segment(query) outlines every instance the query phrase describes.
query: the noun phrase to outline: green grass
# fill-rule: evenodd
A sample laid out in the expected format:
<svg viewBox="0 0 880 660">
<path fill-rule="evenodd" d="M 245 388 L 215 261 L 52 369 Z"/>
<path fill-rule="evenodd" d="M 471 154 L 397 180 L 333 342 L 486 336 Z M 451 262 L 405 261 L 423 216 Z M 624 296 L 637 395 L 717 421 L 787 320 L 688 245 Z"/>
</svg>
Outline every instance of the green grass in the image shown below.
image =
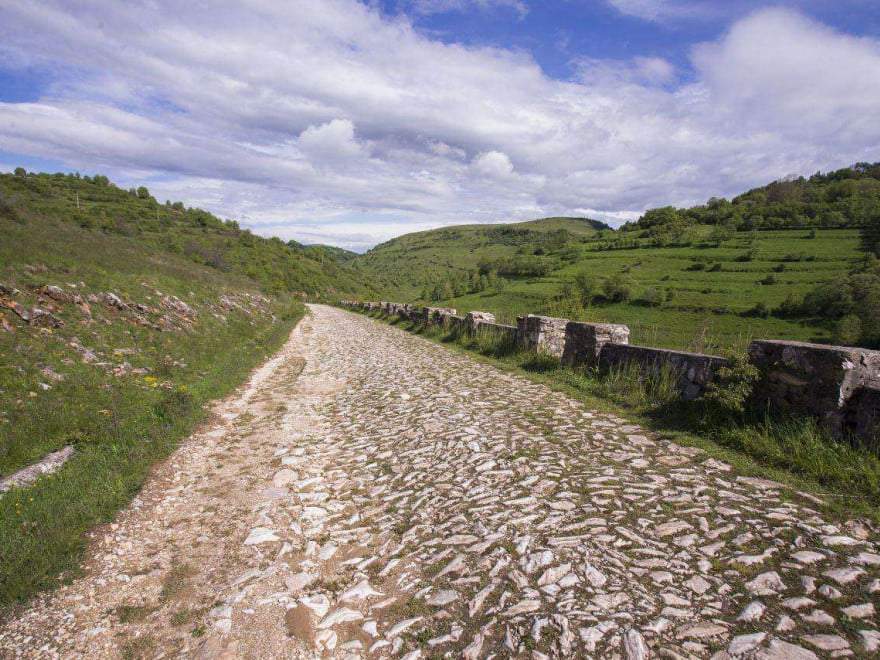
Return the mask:
<svg viewBox="0 0 880 660">
<path fill-rule="evenodd" d="M 221 219 L 201 209 L 187 208 L 181 203 L 159 202 L 144 188 L 139 192 L 120 189 L 99 175 L 92 178 L 75 175 L 30 173 L 25 176 L 0 173 L 0 216 L 36 219 L 52 218 L 86 229 L 94 235 L 109 234 L 137 239 L 138 244 L 181 256 L 185 260 L 209 267 L 220 272 L 245 276 L 258 283 L 262 290 L 276 294 L 295 292 L 316 297 L 332 297 L 340 293 L 366 293 L 372 290 L 366 275 L 355 267 L 351 259 L 353 253 L 327 246 L 303 246 L 295 241 L 284 242 L 277 238 L 264 238 L 240 228 L 235 221 Z"/>
<path fill-rule="evenodd" d="M 629 324 L 632 344 L 711 352 L 741 347 L 756 337 L 821 342 L 830 341 L 833 325 L 828 319 L 761 318 L 747 315 L 759 302 L 773 310 L 790 297 L 798 299 L 818 284 L 846 275 L 864 261 L 858 229 L 818 229 L 813 239 L 809 230 L 800 229 L 737 233 L 716 247 L 708 242 L 710 226 L 692 226 L 688 231 L 689 246 L 649 246 L 607 250 L 609 238 L 617 232 L 583 229 L 581 220 L 558 221 L 557 225 L 579 228 L 580 234 L 569 229 L 569 240 L 541 256 L 555 265 L 545 276 L 507 278 L 507 285 L 451 297 L 431 304 L 454 307 L 461 313 L 473 310 L 493 311 L 501 322 L 514 323 L 516 316 L 528 313 L 556 315 L 578 320 Z M 380 298 L 399 302 L 420 301 L 424 286 L 448 279 L 463 278 L 483 260 L 515 256 L 520 251 L 530 252 L 541 244 L 539 238 L 528 238 L 524 246 L 494 242 L 487 227 L 454 227 L 408 235 L 380 245 L 354 261 L 385 287 Z M 603 278 L 620 273 L 631 281 L 633 296 L 628 302 L 597 302 L 584 308 L 558 298 L 578 273 L 586 273 L 600 291 Z M 662 295 L 661 303 L 649 306 L 643 299 L 650 289 Z M 777 280 L 775 284 L 761 284 L 770 274 Z M 628 232 L 626 237 L 639 237 L 640 231 Z M 739 261 L 752 250 L 751 261 Z M 704 270 L 688 270 L 701 263 Z"/>
<path fill-rule="evenodd" d="M 275 297 L 248 313 L 218 307 L 219 296 L 261 295 L 252 278 L 200 265 L 182 255 L 168 253 L 136 238 L 92 231 L 53 217 L 31 217 L 24 223 L 0 219 L 0 282 L 20 290 L 15 299 L 27 308 L 38 303 L 38 286 L 55 285 L 82 295 L 111 291 L 129 301 L 161 309 L 159 292 L 179 297 L 199 312 L 192 328 L 163 332 L 132 322 L 132 316 L 99 303 L 91 303 L 92 322 L 74 304 L 58 304 L 54 313 L 66 323 L 59 329 L 41 329 L 28 326 L 7 310 L 2 310 L 16 332 L 0 331 L 0 476 L 5 476 L 66 445 L 75 445 L 76 454 L 57 474 L 42 478 L 32 487 L 10 491 L 0 499 L 0 607 L 8 607 L 77 574 L 85 544 L 85 533 L 95 525 L 107 521 L 138 492 L 152 465 L 168 454 L 205 419 L 207 403 L 227 394 L 243 382 L 250 371 L 278 349 L 304 311 L 304 306 L 286 296 Z M 75 341 L 97 353 L 96 363 L 85 363 L 71 344 Z M 112 375 L 123 363 L 149 370 L 146 374 Z M 62 377 L 61 382 L 47 376 L 47 370 Z"/>
<path fill-rule="evenodd" d="M 680 443 L 700 447 L 710 455 L 731 464 L 742 474 L 780 481 L 795 489 L 819 496 L 826 502 L 825 511 L 836 516 L 866 516 L 880 521 L 880 447 L 855 446 L 832 438 L 810 419 L 769 418 L 761 412 L 735 414 L 718 411 L 701 401 L 686 403 L 679 399 L 671 375 L 661 373 L 646 380 L 633 368 L 602 374 L 594 370 L 567 367 L 551 356 L 515 350 L 504 340 L 493 341 L 487 336 L 475 337 L 408 322 L 397 322 L 374 312 L 371 317 L 386 321 L 456 350 L 462 350 L 503 369 L 515 372 L 580 400 L 593 409 L 620 414 Z"/>
</svg>

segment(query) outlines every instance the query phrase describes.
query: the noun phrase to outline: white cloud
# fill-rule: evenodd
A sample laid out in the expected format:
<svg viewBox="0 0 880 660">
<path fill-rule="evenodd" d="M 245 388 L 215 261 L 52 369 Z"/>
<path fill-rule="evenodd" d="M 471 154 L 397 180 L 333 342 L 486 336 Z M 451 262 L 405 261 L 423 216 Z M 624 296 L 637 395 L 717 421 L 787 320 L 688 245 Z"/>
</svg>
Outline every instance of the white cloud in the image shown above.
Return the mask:
<svg viewBox="0 0 880 660">
<path fill-rule="evenodd" d="M 478 155 L 473 162 L 474 169 L 478 174 L 495 179 L 506 179 L 513 175 L 513 165 L 507 155 L 502 152 L 496 151 L 490 151 Z"/>
<path fill-rule="evenodd" d="M 65 1 L 8 4 L 0 28 L 0 55 L 5 61 L 54 71 L 58 78 L 36 103 L 0 103 L 0 151 L 60 161 L 80 171 L 103 171 L 129 185 L 147 184 L 157 195 L 200 205 L 266 233 L 360 247 L 415 228 L 585 212 L 618 222 L 652 205 L 697 203 L 713 195 L 728 195 L 793 171 L 806 173 L 859 160 L 877 160 L 880 137 L 880 46 L 877 41 L 840 34 L 790 11 L 768 10 L 744 18 L 716 41 L 693 48 L 693 73 L 682 83 L 673 65 L 659 58 L 581 61 L 577 80 L 552 80 L 523 52 L 440 43 L 418 33 L 404 18 L 390 19 L 354 0 L 256 0 L 199 5 L 157 0 L 149 4 L 95 2 L 72 11 Z"/>
<path fill-rule="evenodd" d="M 674 20 L 704 20 L 745 13 L 753 10 L 761 4 L 761 0 L 606 0 L 609 4 L 623 14 L 648 21 L 663 22 Z M 779 2 L 797 2 L 797 0 L 779 0 Z"/>
<path fill-rule="evenodd" d="M 579 81 L 592 87 L 613 85 L 632 84 L 662 85 L 672 82 L 676 76 L 676 69 L 671 63 L 664 59 L 656 57 L 636 57 L 630 60 L 619 60 L 588 58 L 581 58 L 573 61 Z"/>
<path fill-rule="evenodd" d="M 608 0 L 609 3 L 621 13 L 649 20 L 655 20 L 662 14 L 669 4 L 663 0 Z"/>
<path fill-rule="evenodd" d="M 311 126 L 301 133 L 297 142 L 299 148 L 314 161 L 320 161 L 333 163 L 357 158 L 364 155 L 363 147 L 356 141 L 354 133 L 354 124 L 349 120 L 335 119 L 327 123 L 317 126 Z"/>
<path fill-rule="evenodd" d="M 475 10 L 484 11 L 495 9 L 513 9 L 522 19 L 528 12 L 528 6 L 524 0 L 411 0 L 408 4 L 415 13 L 425 15 L 444 13 L 452 11 L 462 12 Z"/>
</svg>

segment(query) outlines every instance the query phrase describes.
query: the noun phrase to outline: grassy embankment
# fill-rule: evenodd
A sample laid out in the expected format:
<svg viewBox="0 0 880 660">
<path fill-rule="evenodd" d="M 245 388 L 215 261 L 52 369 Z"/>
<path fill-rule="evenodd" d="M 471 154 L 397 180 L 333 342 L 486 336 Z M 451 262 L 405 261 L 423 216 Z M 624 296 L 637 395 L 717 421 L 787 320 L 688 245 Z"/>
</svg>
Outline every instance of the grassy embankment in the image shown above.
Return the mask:
<svg viewBox="0 0 880 660">
<path fill-rule="evenodd" d="M 103 231 L 23 204 L 0 215 L 0 282 L 8 287 L 2 302 L 51 310 L 63 327 L 39 327 L 26 323 L 10 309 L 0 309 L 0 475 L 6 476 L 64 446 L 73 445 L 77 451 L 57 474 L 41 478 L 36 484 L 0 496 L 0 610 L 77 574 L 89 528 L 107 521 L 138 492 L 152 465 L 169 454 L 206 416 L 206 404 L 229 393 L 244 381 L 250 371 L 279 348 L 305 309 L 295 297 L 280 291 L 269 297 L 241 269 L 209 267 L 188 255 L 166 250 L 132 232 Z M 39 293 L 47 284 L 61 288 L 63 302 Z M 123 309 L 106 302 L 105 292 L 116 294 L 125 305 Z M 85 305 L 75 303 L 72 296 L 80 296 Z"/>
<path fill-rule="evenodd" d="M 868 517 L 880 522 L 880 447 L 875 444 L 852 444 L 834 440 L 811 420 L 775 417 L 759 410 L 734 411 L 706 401 L 682 402 L 676 393 L 673 379 L 667 374 L 646 380 L 630 369 L 603 374 L 591 369 L 565 367 L 550 356 L 518 351 L 514 345 L 487 334 L 467 335 L 387 317 L 377 312 L 368 315 L 386 321 L 456 350 L 465 350 L 476 357 L 562 391 L 596 409 L 618 413 L 678 442 L 703 448 L 712 456 L 734 465 L 741 474 L 776 480 L 790 485 L 793 489 L 817 496 L 825 502 L 822 508 L 835 515 Z"/>
</svg>

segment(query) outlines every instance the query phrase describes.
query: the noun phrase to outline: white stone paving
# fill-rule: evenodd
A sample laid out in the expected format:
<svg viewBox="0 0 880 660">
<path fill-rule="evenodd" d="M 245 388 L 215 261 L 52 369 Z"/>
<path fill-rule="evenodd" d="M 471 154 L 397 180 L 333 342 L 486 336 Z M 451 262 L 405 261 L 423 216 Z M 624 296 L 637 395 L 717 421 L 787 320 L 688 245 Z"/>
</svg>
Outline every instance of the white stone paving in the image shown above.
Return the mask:
<svg viewBox="0 0 880 660">
<path fill-rule="evenodd" d="M 875 617 L 880 584 L 880 552 L 876 533 L 867 523 L 830 521 L 773 482 L 737 476 L 735 469 L 695 449 L 678 445 L 611 414 L 593 411 L 564 395 L 370 319 L 330 307 L 312 306 L 313 315 L 296 348 L 306 361 L 299 394 L 289 397 L 279 431 L 271 435 L 271 464 L 254 487 L 253 509 L 239 540 L 243 547 L 235 579 L 215 585 L 213 608 L 205 614 L 206 638 L 185 649 L 266 658 L 250 646 L 254 627 L 290 656 L 321 654 L 337 657 L 613 657 L 813 658 L 875 653 L 880 643 Z"/>
</svg>

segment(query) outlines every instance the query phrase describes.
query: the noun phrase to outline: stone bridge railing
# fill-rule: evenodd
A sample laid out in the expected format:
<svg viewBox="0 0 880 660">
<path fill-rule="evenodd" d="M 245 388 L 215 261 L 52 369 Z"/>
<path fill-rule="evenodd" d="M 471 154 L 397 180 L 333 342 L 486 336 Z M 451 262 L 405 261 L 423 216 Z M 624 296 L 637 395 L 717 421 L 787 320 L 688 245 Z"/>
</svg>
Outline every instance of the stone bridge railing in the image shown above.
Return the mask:
<svg viewBox="0 0 880 660">
<path fill-rule="evenodd" d="M 424 307 L 388 302 L 362 302 L 344 301 L 342 305 L 353 309 L 377 311 L 427 325 L 435 325 L 468 333 L 486 332 L 505 337 L 522 349 L 546 353 L 559 358 L 563 364 L 607 370 L 632 365 L 644 372 L 667 369 L 676 377 L 679 391 L 686 401 L 700 397 L 727 361 L 722 357 L 631 345 L 628 326 L 618 324 L 586 323 L 530 314 L 518 317 L 516 326 L 497 324 L 492 313 L 472 311 L 461 317 L 453 308 Z M 813 415 L 836 435 L 851 434 L 870 441 L 880 441 L 880 351 L 788 341 L 756 340 L 749 345 L 749 359 L 758 369 L 760 377 L 753 394 L 754 403 L 779 411 Z"/>
</svg>

